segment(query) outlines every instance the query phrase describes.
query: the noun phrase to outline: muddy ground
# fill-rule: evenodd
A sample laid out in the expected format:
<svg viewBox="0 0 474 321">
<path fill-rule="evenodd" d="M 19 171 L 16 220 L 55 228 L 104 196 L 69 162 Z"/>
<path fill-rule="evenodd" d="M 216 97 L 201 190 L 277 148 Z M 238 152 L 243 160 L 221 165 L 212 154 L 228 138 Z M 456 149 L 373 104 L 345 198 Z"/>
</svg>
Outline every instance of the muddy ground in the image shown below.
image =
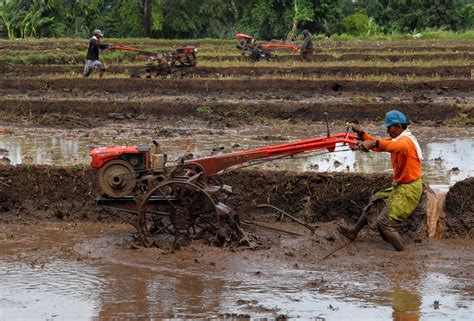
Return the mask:
<svg viewBox="0 0 474 321">
<path fill-rule="evenodd" d="M 307 77 L 327 75 L 333 75 L 337 77 L 345 75 L 387 75 L 410 76 L 424 76 L 455 77 L 469 79 L 471 78 L 471 71 L 474 67 L 474 66 L 443 66 L 427 67 L 405 66 L 370 67 L 365 66 L 315 67 L 310 66 L 306 67 L 273 67 L 263 66 L 258 68 L 246 66 L 232 67 L 203 67 L 195 68 L 186 72 L 185 76 L 189 78 L 198 77 L 212 78 L 227 77 L 251 77 L 274 76 L 284 76 L 297 75 L 302 78 Z M 7 65 L 1 71 L 8 75 L 12 75 L 29 77 L 53 74 L 76 73 L 80 74 L 83 70 L 82 66 L 54 65 L 39 65 L 34 67 L 30 66 L 23 66 Z M 110 66 L 106 72 L 114 74 L 121 73 L 137 75 L 137 72 L 141 72 L 141 77 L 146 77 L 145 65 L 141 66 Z"/>
<path fill-rule="evenodd" d="M 306 319 L 318 317 L 322 320 L 352 319 L 355 313 L 357 320 L 415 318 L 469 320 L 472 312 L 472 255 L 472 198 L 467 198 L 474 188 L 474 181 L 469 179 L 455 185 L 449 192 L 456 205 L 460 199 L 470 210 L 459 211 L 459 207 L 446 206 L 445 218 L 447 235 L 457 238 L 452 240 L 435 240 L 426 238 L 425 211 L 418 209 L 402 230 L 407 251 L 398 253 L 373 230 L 366 228 L 355 242 L 349 242 L 337 232 L 334 218 L 342 217 L 349 222 L 355 221 L 372 190 L 386 184 L 390 179 L 388 175 L 302 174 L 282 172 L 242 171 L 230 173 L 223 178 L 234 187 L 235 195 L 227 201 L 242 217 L 241 226 L 259 240 L 250 248 L 243 246 L 214 247 L 203 240 L 196 240 L 176 252 L 168 248 L 137 248 L 136 230 L 127 223 L 132 217 L 96 207 L 88 192 L 98 193 L 94 178 L 95 172 L 87 168 L 57 168 L 45 166 L 0 167 L 0 234 L 0 272 L 4 296 L 0 300 L 5 315 L 31 319 L 40 314 L 44 317 L 77 318 L 208 318 L 247 320 L 259 317 L 274 319 Z M 286 220 L 280 221 L 275 212 L 256 210 L 255 204 L 268 202 L 308 221 L 315 229 L 314 235 L 303 227 Z"/>
<path fill-rule="evenodd" d="M 171 122 L 182 121 L 184 117 L 192 117 L 207 120 L 215 127 L 221 124 L 227 127 L 235 127 L 242 123 L 246 125 L 266 119 L 278 119 L 303 122 L 316 122 L 324 120 L 323 112 L 328 112 L 331 121 L 340 123 L 358 121 L 380 121 L 386 110 L 387 104 L 382 102 L 362 102 L 321 103 L 299 102 L 301 103 L 246 102 L 230 101 L 226 102 L 212 101 L 205 102 L 196 100 L 183 103 L 180 99 L 176 99 L 149 101 L 123 101 L 117 100 L 113 102 L 76 99 L 57 99 L 53 100 L 35 99 L 4 99 L 0 104 L 0 112 L 4 125 L 26 122 L 38 126 L 71 127 L 69 128 L 102 126 L 111 122 L 117 123 L 150 122 L 167 119 Z M 468 126 L 472 124 L 474 117 L 474 109 L 465 104 L 447 103 L 433 103 L 428 100 L 418 102 L 395 102 L 390 105 L 407 113 L 414 124 L 427 124 L 431 123 L 462 126 Z"/>
<path fill-rule="evenodd" d="M 64 133 L 73 129 L 76 134 L 90 139 L 73 142 L 73 148 L 96 148 L 98 131 L 105 129 L 107 144 L 116 142 L 115 136 L 126 132 L 137 140 L 142 137 L 181 138 L 202 134 L 216 139 L 226 130 L 244 129 L 256 142 L 285 141 L 292 135 L 272 137 L 271 126 L 306 129 L 301 136 L 320 134 L 325 111 L 329 112 L 329 124 L 341 126 L 346 122 L 361 122 L 373 129 L 387 110 L 396 108 L 406 112 L 413 123 L 428 127 L 428 136 L 438 134 L 438 126 L 449 126 L 462 133 L 448 137 L 466 139 L 459 146 L 469 148 L 471 131 L 466 131 L 474 122 L 474 83 L 469 66 L 430 65 L 427 61 L 443 59 L 472 59 L 472 41 L 397 41 L 344 42 L 322 41 L 316 57 L 320 61 L 367 61 L 367 67 L 277 68 L 262 67 L 205 67 L 184 79 L 132 79 L 125 73 L 129 67 L 117 61 L 103 79 L 80 77 L 85 40 L 47 40 L 34 42 L 0 42 L 3 57 L 21 52 L 32 65 L 0 62 L 0 138 L 16 146 L 23 166 L 0 166 L 0 272 L 4 297 L 0 296 L 0 313 L 16 319 L 53 318 L 210 318 L 241 320 L 260 317 L 279 319 L 294 318 L 328 320 L 353 319 L 357 315 L 361 320 L 388 319 L 471 320 L 474 294 L 472 283 L 473 215 L 474 179 L 456 179 L 454 164 L 437 156 L 428 165 L 455 178 L 443 204 L 443 194 L 434 194 L 426 186 L 422 202 L 411 218 L 401 229 L 408 252 L 397 253 L 371 229 L 365 229 L 355 242 L 350 243 L 336 232 L 336 219 L 355 223 L 371 192 L 391 182 L 389 173 L 374 174 L 293 172 L 266 170 L 238 170 L 224 174 L 224 181 L 233 187 L 234 194 L 225 202 L 238 212 L 242 228 L 257 237 L 251 248 L 238 246 L 214 247 L 205 240 L 195 240 L 178 252 L 165 248 L 138 248 L 133 216 L 96 206 L 94 197 L 100 194 L 95 171 L 84 165 L 60 167 L 28 164 L 21 150 L 28 148 L 11 140 L 12 132 L 23 138 L 21 131 L 39 133 L 47 127 Z M 198 42 L 203 61 L 246 60 L 233 51 L 234 42 Z M 316 227 L 315 234 L 287 220 L 281 220 L 272 210 L 255 207 L 263 203 L 270 203 Z M 128 45 L 170 47 L 171 41 L 141 41 L 125 40 Z M 62 147 L 56 136 L 47 134 L 41 141 L 55 141 L 50 157 Z M 413 67 L 390 66 L 391 62 L 409 60 L 415 63 Z M 372 60 L 386 60 L 387 67 L 369 67 Z M 275 60 L 296 59 L 295 55 L 280 54 Z M 446 140 L 431 148 L 446 148 Z M 134 65 L 147 58 L 138 57 Z"/>
<path fill-rule="evenodd" d="M 259 216 L 263 211 L 256 208 L 256 204 L 272 204 L 311 223 L 330 222 L 341 218 L 354 223 L 372 193 L 390 183 L 390 176 L 383 175 L 304 173 L 253 171 L 234 171 L 223 175 L 224 182 L 233 187 L 234 194 L 225 202 L 237 211 L 243 220 L 248 219 L 260 220 Z M 120 222 L 124 219 L 128 220 L 132 218 L 125 214 L 116 216 L 109 211 L 97 206 L 94 201 L 94 196 L 100 195 L 96 178 L 96 171 L 85 166 L 76 168 L 62 168 L 29 165 L 31 166 L 0 167 L 0 184 L 1 198 L 0 202 L 1 220 L 5 223 L 28 223 L 40 221 L 93 222 Z M 472 223 L 472 199 L 468 196 L 474 189 L 474 180 L 468 179 L 456 184 L 448 193 L 445 211 L 446 236 L 451 237 L 472 238 L 474 225 Z M 408 237 L 421 240 L 427 236 L 426 217 L 427 198 L 425 197 L 419 208 L 409 221 L 404 225 L 403 230 Z"/>
<path fill-rule="evenodd" d="M 87 93 L 99 95 L 103 92 L 110 93 L 133 93 L 138 91 L 145 96 L 152 94 L 168 94 L 191 95 L 200 93 L 213 94 L 223 94 L 265 92 L 288 96 L 288 92 L 301 97 L 310 97 L 317 93 L 352 92 L 372 92 L 381 93 L 385 92 L 400 93 L 417 91 L 421 92 L 441 90 L 465 95 L 471 93 L 474 88 L 474 80 L 453 79 L 443 80 L 409 81 L 404 82 L 388 81 L 352 81 L 343 79 L 334 81 L 326 80 L 272 79 L 259 80 L 255 79 L 240 80 L 188 79 L 179 80 L 169 79 L 165 80 L 143 79 L 94 79 L 74 78 L 52 79 L 22 78 L 0 78 L 0 87 L 4 94 L 19 91 L 23 92 L 33 91 L 37 93 L 46 92 L 51 93 L 58 92 Z M 278 93 L 273 93 L 275 88 L 279 88 Z"/>
<path fill-rule="evenodd" d="M 435 240 L 411 245 L 405 253 L 394 252 L 378 236 L 365 234 L 360 240 L 349 244 L 335 232 L 334 225 L 322 224 L 316 235 L 310 236 L 304 229 L 285 223 L 278 223 L 278 227 L 293 231 L 301 236 L 268 233 L 268 239 L 273 239 L 273 247 L 250 250 L 236 248 L 232 250 L 213 247 L 198 242 L 173 254 L 165 249 L 131 249 L 133 229 L 126 225 L 97 223 L 41 223 L 34 225 L 0 224 L 0 234 L 3 246 L 0 250 L 0 274 L 2 278 L 2 292 L 7 300 L 0 300 L 6 316 L 30 319 L 39 317 L 68 319 L 75 318 L 91 319 L 210 318 L 232 320 L 275 319 L 364 320 L 417 320 L 421 319 L 440 320 L 451 319 L 470 320 L 473 312 L 471 303 L 474 296 L 472 284 L 472 240 Z"/>
<path fill-rule="evenodd" d="M 446 221 L 446 235 L 449 237 L 459 237 L 472 238 L 474 223 L 474 199 L 473 195 L 474 189 L 474 176 L 463 181 L 456 183 L 449 191 L 446 196 L 445 205 L 445 209 L 447 213 L 453 213 L 452 218 Z"/>
</svg>

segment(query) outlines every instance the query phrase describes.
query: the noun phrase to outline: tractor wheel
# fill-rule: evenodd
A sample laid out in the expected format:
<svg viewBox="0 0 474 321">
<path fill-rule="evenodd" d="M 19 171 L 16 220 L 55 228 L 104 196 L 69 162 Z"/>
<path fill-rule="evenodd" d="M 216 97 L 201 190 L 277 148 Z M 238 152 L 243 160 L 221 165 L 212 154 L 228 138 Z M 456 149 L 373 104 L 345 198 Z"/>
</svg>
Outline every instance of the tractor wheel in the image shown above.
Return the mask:
<svg viewBox="0 0 474 321">
<path fill-rule="evenodd" d="M 239 40 L 239 44 L 238 47 L 243 50 L 244 49 L 245 49 L 248 43 L 248 40 L 245 38 L 243 38 Z"/>
<path fill-rule="evenodd" d="M 214 234 L 219 233 L 219 212 L 216 206 L 216 200 L 205 191 L 198 183 L 194 184 L 181 180 L 173 180 L 161 184 L 149 192 L 141 205 L 138 218 L 139 231 L 143 242 L 146 247 L 157 246 L 164 242 L 173 241 L 173 247 L 179 246 L 179 242 L 193 235 Z"/>
<path fill-rule="evenodd" d="M 192 54 L 188 54 L 187 57 L 187 65 L 192 66 L 196 66 L 197 64 L 197 58 L 195 54 L 193 52 Z"/>
</svg>

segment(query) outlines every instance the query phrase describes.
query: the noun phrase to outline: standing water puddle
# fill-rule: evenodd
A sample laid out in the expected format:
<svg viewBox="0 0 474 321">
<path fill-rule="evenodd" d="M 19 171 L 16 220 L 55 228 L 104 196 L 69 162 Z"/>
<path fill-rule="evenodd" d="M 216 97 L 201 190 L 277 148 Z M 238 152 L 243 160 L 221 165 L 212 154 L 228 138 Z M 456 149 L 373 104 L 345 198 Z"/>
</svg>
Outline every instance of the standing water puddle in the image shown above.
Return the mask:
<svg viewBox="0 0 474 321">
<path fill-rule="evenodd" d="M 153 129 L 119 128 L 96 129 L 91 135 L 83 130 L 64 130 L 30 129 L 26 132 L 22 129 L 12 129 L 8 135 L 0 136 L 0 157 L 8 158 L 12 164 L 36 164 L 67 165 L 90 164 L 89 152 L 95 147 L 110 145 L 137 145 L 151 142 L 152 137 L 143 136 L 142 132 L 153 132 Z M 171 137 L 157 138 L 172 161 L 187 153 L 193 153 L 195 157 L 200 157 L 274 145 L 321 135 L 322 130 L 309 130 L 305 127 L 296 125 L 287 128 L 277 126 L 235 130 L 216 130 L 214 135 L 210 129 L 203 133 L 198 128 L 171 128 L 167 132 L 185 133 Z M 424 170 L 425 180 L 434 188 L 446 190 L 456 182 L 474 175 L 474 130 L 467 128 L 437 128 L 435 138 L 432 134 L 433 128 L 416 128 L 416 134 L 424 154 Z M 334 154 L 323 151 L 316 151 L 313 156 L 299 155 L 292 158 L 269 162 L 259 166 L 267 168 L 302 172 L 307 171 L 320 171 L 374 173 L 391 171 L 390 159 L 388 153 L 364 153 L 349 151 L 341 145 Z"/>
<path fill-rule="evenodd" d="M 418 256 L 411 254 L 411 259 L 403 258 L 399 271 L 385 270 L 378 263 L 371 267 L 371 273 L 361 273 L 349 265 L 341 266 L 335 264 L 315 265 L 310 269 L 302 269 L 259 252 L 248 251 L 232 253 L 217 249 L 208 249 L 208 256 L 220 259 L 211 265 L 198 253 L 182 251 L 172 254 L 156 256 L 158 249 L 146 249 L 134 250 L 117 247 L 117 239 L 126 232 L 125 227 L 96 224 L 53 225 L 30 225 L 27 231 L 21 226 L 0 227 L 4 246 L 0 247 L 0 320 L 130 319 L 171 318 L 219 318 L 249 315 L 253 318 L 274 318 L 279 315 L 300 319 L 331 320 L 472 320 L 474 289 L 466 269 L 452 266 L 453 273 L 449 276 L 438 270 L 444 266 L 451 270 L 450 259 L 445 257 L 440 261 L 439 255 L 425 261 L 422 267 L 415 267 Z M 466 247 L 472 249 L 472 242 L 450 244 L 438 240 L 433 252 L 440 246 L 444 250 Z M 466 265 L 473 264 L 467 257 Z"/>
</svg>

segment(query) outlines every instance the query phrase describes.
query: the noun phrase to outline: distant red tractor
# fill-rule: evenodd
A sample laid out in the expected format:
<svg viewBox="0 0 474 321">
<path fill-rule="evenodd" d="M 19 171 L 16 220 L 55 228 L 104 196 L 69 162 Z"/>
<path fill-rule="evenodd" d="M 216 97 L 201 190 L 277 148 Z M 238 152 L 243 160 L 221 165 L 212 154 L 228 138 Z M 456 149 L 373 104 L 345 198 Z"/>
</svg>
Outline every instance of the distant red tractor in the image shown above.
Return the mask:
<svg viewBox="0 0 474 321">
<path fill-rule="evenodd" d="M 149 59 L 145 66 L 148 79 L 149 78 L 154 75 L 161 77 L 165 77 L 173 74 L 179 71 L 184 74 L 197 65 L 197 50 L 194 46 L 186 45 L 178 48 L 174 48 L 171 52 L 165 53 L 158 53 L 147 51 L 129 46 L 117 45 L 118 46 L 109 47 L 108 50 L 133 51 L 148 56 Z"/>
<path fill-rule="evenodd" d="M 272 50 L 277 49 L 285 49 L 290 50 L 294 52 L 299 52 L 299 48 L 295 45 L 282 43 L 278 44 L 277 43 L 267 44 L 257 44 L 255 38 L 249 35 L 243 34 L 237 34 L 235 38 L 239 41 L 236 47 L 240 50 L 242 55 L 248 54 L 252 60 L 257 61 L 264 59 L 269 60 L 272 56 Z"/>
</svg>

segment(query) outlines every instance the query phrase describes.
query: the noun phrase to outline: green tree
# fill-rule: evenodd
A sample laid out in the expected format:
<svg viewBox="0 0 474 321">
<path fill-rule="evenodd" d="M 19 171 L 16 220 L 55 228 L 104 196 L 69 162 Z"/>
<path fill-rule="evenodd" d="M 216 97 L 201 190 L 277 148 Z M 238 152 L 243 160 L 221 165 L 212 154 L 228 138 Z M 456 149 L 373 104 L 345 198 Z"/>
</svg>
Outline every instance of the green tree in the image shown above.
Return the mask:
<svg viewBox="0 0 474 321">
<path fill-rule="evenodd" d="M 17 37 L 20 33 L 21 28 L 21 24 L 25 17 L 27 13 L 28 8 L 27 1 L 4 0 L 0 7 L 0 15 L 2 23 L 5 27 L 9 39 L 13 39 Z"/>
<path fill-rule="evenodd" d="M 378 28 L 377 24 L 363 12 L 361 11 L 356 13 L 345 18 L 342 23 L 345 32 L 349 34 L 356 35 L 368 35 L 377 32 Z"/>
<path fill-rule="evenodd" d="M 74 37 L 78 36 L 83 37 L 88 37 L 95 28 L 102 28 L 108 34 L 108 30 L 104 29 L 105 23 L 106 12 L 107 7 L 114 8 L 114 3 L 107 5 L 103 4 L 103 0 L 83 0 L 79 1 L 73 0 L 63 0 L 64 13 L 63 14 L 63 21 L 66 26 L 66 35 Z"/>
<path fill-rule="evenodd" d="M 195 0 L 163 0 L 164 16 L 164 21 L 163 36 L 168 37 L 189 38 L 193 38 L 198 36 L 205 22 L 199 14 L 199 10 L 203 1 Z"/>
<path fill-rule="evenodd" d="M 458 28 L 461 30 L 467 30 L 473 28 L 474 28 L 474 4 L 466 4 L 460 11 L 460 15 L 459 24 Z"/>
<path fill-rule="evenodd" d="M 54 15 L 55 11 L 58 7 L 58 1 L 52 0 L 33 0 L 24 18 L 21 23 L 21 28 L 20 32 L 22 38 L 49 35 L 53 33 L 51 28 L 54 24 L 55 17 Z"/>
<path fill-rule="evenodd" d="M 161 0 L 154 0 L 153 5 L 151 11 L 151 16 L 150 33 L 153 34 L 158 33 L 162 31 L 164 26 L 164 18 L 163 5 L 163 1 Z"/>
<path fill-rule="evenodd" d="M 234 0 L 227 1 L 223 0 L 205 0 L 202 4 L 199 10 L 199 13 L 202 18 L 207 20 L 207 23 L 203 24 L 200 34 L 205 37 L 223 37 L 235 34 L 235 24 L 238 13 L 236 4 Z"/>
<path fill-rule="evenodd" d="M 294 10 L 293 12 L 292 27 L 288 37 L 289 40 L 293 40 L 296 36 L 298 24 L 302 22 L 308 22 L 313 21 L 314 17 L 314 12 L 312 4 L 309 0 L 293 0 L 293 6 Z"/>
<path fill-rule="evenodd" d="M 427 17 L 427 26 L 432 27 L 448 27 L 454 31 L 459 23 L 460 16 L 459 15 L 459 11 L 456 4 L 457 1 L 451 0 L 424 0 L 423 6 Z"/>
<path fill-rule="evenodd" d="M 342 29 L 341 25 L 343 18 L 343 12 L 342 5 L 336 1 L 330 0 L 313 0 L 314 16 L 313 22 L 305 23 L 304 22 L 303 26 L 315 33 L 317 33 L 329 35 L 337 33 Z"/>
<path fill-rule="evenodd" d="M 265 38 L 267 39 L 275 37 L 286 37 L 288 33 L 288 27 L 292 22 L 294 9 L 293 8 L 293 0 L 258 0 L 254 5 L 251 11 L 251 18 L 258 38 Z"/>
</svg>

